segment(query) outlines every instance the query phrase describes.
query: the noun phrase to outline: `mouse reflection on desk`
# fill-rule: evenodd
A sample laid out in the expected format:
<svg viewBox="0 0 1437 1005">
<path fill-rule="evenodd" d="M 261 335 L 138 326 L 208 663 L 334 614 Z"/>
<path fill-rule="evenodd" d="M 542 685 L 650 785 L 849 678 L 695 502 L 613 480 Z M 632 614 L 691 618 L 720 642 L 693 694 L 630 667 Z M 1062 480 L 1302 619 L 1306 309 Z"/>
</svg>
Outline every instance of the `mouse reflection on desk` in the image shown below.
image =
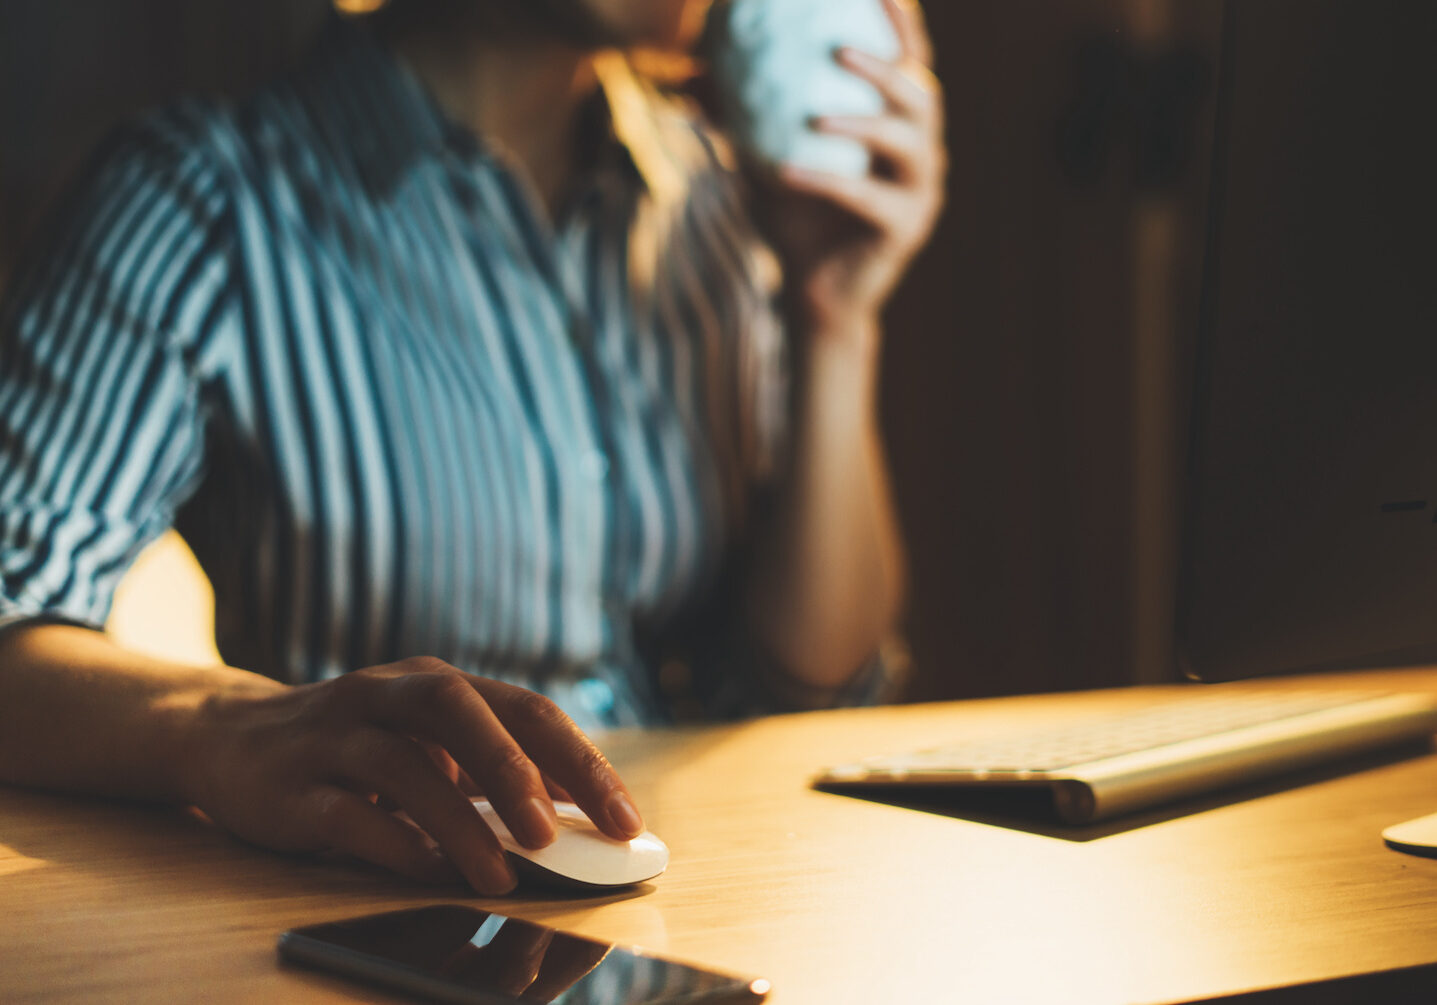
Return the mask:
<svg viewBox="0 0 1437 1005">
<path fill-rule="evenodd" d="M 522 881 L 564 892 L 609 890 L 639 883 L 655 878 L 666 869 L 670 852 L 663 841 L 647 830 L 628 841 L 617 840 L 601 833 L 575 803 L 554 801 L 559 825 L 554 841 L 541 849 L 526 848 L 516 841 L 487 799 L 474 799 L 475 806 L 497 837 Z"/>
</svg>

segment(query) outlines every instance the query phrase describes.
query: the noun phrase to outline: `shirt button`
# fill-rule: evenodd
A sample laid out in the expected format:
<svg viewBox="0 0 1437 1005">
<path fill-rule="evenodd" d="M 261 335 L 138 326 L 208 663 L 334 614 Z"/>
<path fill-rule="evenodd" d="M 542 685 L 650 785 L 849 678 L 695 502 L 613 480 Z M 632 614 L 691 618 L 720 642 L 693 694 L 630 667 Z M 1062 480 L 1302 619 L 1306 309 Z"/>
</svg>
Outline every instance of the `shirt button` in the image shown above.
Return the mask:
<svg viewBox="0 0 1437 1005">
<path fill-rule="evenodd" d="M 598 450 L 590 450 L 580 458 L 580 469 L 583 475 L 593 481 L 598 482 L 606 478 L 610 467 L 608 458 L 604 453 Z"/>
</svg>

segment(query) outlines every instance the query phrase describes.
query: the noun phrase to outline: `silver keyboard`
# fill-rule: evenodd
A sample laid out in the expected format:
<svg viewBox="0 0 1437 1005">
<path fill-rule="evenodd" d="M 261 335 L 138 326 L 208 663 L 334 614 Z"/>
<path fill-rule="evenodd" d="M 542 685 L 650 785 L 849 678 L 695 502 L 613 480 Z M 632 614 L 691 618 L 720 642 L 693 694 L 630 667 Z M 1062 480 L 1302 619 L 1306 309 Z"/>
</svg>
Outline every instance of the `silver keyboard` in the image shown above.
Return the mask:
<svg viewBox="0 0 1437 1005">
<path fill-rule="evenodd" d="M 828 769 L 814 781 L 828 787 L 916 785 L 1048 785 L 1053 789 L 1057 813 L 1071 823 L 1084 823 L 1193 794 L 1424 737 L 1437 731 L 1437 698 L 1423 694 L 1246 689 L 1225 691 L 1203 688 L 1194 693 L 1120 714 L 1107 714 L 1034 734 L 954 743 L 935 748 L 873 758 Z"/>
</svg>

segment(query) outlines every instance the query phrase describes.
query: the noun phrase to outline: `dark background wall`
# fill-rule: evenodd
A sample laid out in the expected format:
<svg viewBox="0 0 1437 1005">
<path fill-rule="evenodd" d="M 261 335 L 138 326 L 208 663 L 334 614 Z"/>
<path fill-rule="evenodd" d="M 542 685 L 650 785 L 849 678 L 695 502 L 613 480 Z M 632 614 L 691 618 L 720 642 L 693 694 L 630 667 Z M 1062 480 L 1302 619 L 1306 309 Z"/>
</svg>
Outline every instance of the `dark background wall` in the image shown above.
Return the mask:
<svg viewBox="0 0 1437 1005">
<path fill-rule="evenodd" d="M 0 6 L 0 271 L 8 267 L 40 215 L 97 140 L 120 119 L 172 95 L 195 91 L 218 93 L 241 91 L 274 71 L 290 57 L 322 9 L 322 0 L 8 0 Z"/>
<path fill-rule="evenodd" d="M 1194 315 L 1220 0 L 932 0 L 926 5 L 948 101 L 953 162 L 948 215 L 891 309 L 883 414 L 914 568 L 912 697 L 926 698 L 1096 686 L 1168 678 L 1174 404 L 1178 383 L 1175 346 Z M 321 0 L 8 0 L 0 6 L 0 276 L 22 251 L 24 238 L 96 139 L 117 119 L 183 90 L 240 91 L 287 62 L 324 8 Z"/>
<path fill-rule="evenodd" d="M 1172 480 L 1177 340 L 1195 313 L 1221 4 L 1150 0 L 987 0 L 927 4 L 949 101 L 954 169 L 951 210 L 937 242 L 893 308 L 886 410 L 904 515 L 913 542 L 916 589 L 912 623 L 917 697 L 1059 689 L 1171 678 Z"/>
</svg>

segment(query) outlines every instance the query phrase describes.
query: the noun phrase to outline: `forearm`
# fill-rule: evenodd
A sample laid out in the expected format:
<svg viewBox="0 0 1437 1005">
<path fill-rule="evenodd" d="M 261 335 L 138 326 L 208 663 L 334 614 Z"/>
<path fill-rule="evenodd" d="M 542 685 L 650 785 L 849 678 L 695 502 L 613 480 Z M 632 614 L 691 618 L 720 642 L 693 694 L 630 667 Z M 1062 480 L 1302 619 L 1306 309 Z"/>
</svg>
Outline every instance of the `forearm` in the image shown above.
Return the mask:
<svg viewBox="0 0 1437 1005">
<path fill-rule="evenodd" d="M 340 851 L 422 881 L 450 883 L 462 876 L 477 891 L 494 896 L 512 889 L 516 880 L 499 844 L 459 783 L 480 787 L 518 840 L 535 849 L 553 841 L 559 823 L 543 783 L 547 776 L 569 793 L 601 831 L 617 840 L 631 839 L 644 829 L 631 797 L 602 754 L 553 703 L 522 688 L 465 674 L 435 658 L 418 658 L 362 669 L 321 683 L 290 687 L 238 669 L 173 666 L 125 652 L 100 633 L 72 627 L 35 626 L 0 634 L 0 782 L 166 801 L 192 802 L 222 827 L 255 844 L 292 852 Z M 407 813 L 412 826 L 373 801 L 378 793 Z"/>
<path fill-rule="evenodd" d="M 903 548 L 894 509 L 876 409 L 876 326 L 852 333 L 814 333 L 801 364 L 790 468 L 767 526 L 761 529 L 747 596 L 748 622 L 762 645 L 789 674 L 808 686 L 822 688 L 841 685 L 892 630 L 901 610 L 905 578 Z"/>
<path fill-rule="evenodd" d="M 55 789 L 167 801 L 187 799 L 183 773 L 189 751 L 189 727 L 206 699 L 223 692 L 261 692 L 282 689 L 282 685 L 248 672 L 223 667 L 195 668 L 166 663 L 127 652 L 101 633 L 72 626 L 38 625 L 18 627 L 0 635 L 0 781 Z"/>
</svg>

